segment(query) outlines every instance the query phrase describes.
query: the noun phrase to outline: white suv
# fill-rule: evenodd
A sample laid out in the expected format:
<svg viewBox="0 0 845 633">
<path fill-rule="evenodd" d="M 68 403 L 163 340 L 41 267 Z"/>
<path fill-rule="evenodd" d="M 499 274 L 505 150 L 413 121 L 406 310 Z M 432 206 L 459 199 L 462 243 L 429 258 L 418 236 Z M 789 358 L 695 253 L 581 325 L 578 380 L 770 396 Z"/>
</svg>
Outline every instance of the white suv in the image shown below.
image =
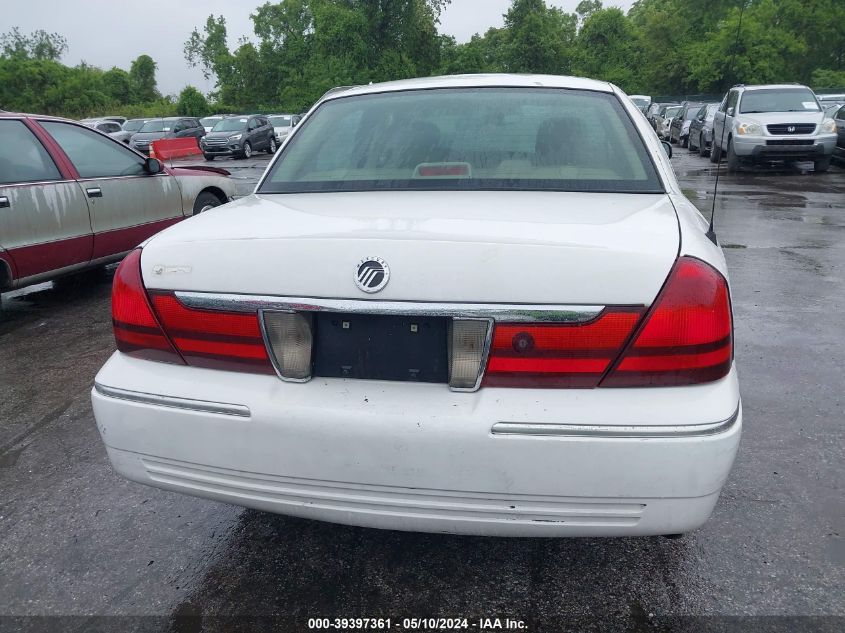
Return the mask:
<svg viewBox="0 0 845 633">
<path fill-rule="evenodd" d="M 829 168 L 836 141 L 836 129 L 833 120 L 827 119 L 814 94 L 808 87 L 795 84 L 784 85 L 734 86 L 723 100 L 714 118 L 714 146 L 710 160 L 717 163 L 725 152 L 729 171 L 735 171 L 744 163 L 776 161 L 813 161 L 817 172 L 823 172 Z"/>
</svg>

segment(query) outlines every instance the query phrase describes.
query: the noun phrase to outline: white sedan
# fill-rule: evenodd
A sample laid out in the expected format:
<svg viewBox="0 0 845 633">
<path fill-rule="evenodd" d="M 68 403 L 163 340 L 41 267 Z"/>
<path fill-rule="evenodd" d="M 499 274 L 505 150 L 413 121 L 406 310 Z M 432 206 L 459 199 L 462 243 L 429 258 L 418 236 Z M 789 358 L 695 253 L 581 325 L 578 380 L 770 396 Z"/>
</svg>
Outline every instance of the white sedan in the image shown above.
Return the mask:
<svg viewBox="0 0 845 633">
<path fill-rule="evenodd" d="M 682 194 L 661 144 L 629 99 L 612 84 L 572 77 L 490 75 L 421 79 L 358 87 L 326 96 L 301 123 L 269 166 L 254 194 L 171 227 L 128 256 L 116 273 L 112 302 L 117 350 L 98 374 L 92 396 L 96 419 L 111 462 L 119 473 L 140 483 L 274 512 L 359 526 L 416 531 L 508 536 L 678 535 L 700 527 L 711 514 L 739 446 L 742 413 L 734 359 L 731 303 L 723 253 L 706 235 L 707 221 Z"/>
</svg>

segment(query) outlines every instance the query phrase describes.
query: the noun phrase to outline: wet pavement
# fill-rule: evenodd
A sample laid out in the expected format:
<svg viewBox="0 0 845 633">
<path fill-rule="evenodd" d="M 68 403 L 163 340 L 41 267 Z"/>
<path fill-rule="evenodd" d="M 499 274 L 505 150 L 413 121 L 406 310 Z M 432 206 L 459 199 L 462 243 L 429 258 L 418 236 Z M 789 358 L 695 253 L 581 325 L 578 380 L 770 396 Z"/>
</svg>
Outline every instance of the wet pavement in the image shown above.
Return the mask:
<svg viewBox="0 0 845 633">
<path fill-rule="evenodd" d="M 89 397 L 94 375 L 113 349 L 109 310 L 111 270 L 4 294 L 0 314 L 0 601 L 1 616 L 78 616 L 60 620 L 0 617 L 0 630 L 246 630 L 271 625 L 254 617 L 277 616 L 276 631 L 306 631 L 308 617 L 507 617 L 529 621 L 530 630 L 695 630 L 705 624 L 722 627 L 725 619 L 685 620 L 684 616 L 742 616 L 731 630 L 843 630 L 845 626 L 845 569 L 843 471 L 843 402 L 845 335 L 845 169 L 835 168 L 823 175 L 796 169 L 722 175 L 717 210 L 717 230 L 730 266 L 745 428 L 737 462 L 710 522 L 679 541 L 661 538 L 517 540 L 412 534 L 353 528 L 265 514 L 149 488 L 122 480 L 111 470 L 93 420 Z M 679 148 L 672 162 L 688 196 L 709 215 L 715 167 Z M 247 194 L 267 163 L 267 156 L 245 161 L 214 161 L 239 179 L 238 194 Z M 105 620 L 90 616 L 149 616 Z"/>
</svg>

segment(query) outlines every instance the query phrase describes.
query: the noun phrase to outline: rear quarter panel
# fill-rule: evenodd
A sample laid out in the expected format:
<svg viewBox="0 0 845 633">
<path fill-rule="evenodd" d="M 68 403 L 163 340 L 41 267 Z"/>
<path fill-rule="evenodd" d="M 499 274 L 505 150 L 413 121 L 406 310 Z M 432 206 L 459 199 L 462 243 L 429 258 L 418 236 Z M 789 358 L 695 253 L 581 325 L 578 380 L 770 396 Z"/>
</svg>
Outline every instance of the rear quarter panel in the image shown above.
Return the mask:
<svg viewBox="0 0 845 633">
<path fill-rule="evenodd" d="M 235 196 L 235 184 L 230 178 L 209 172 L 182 170 L 177 168 L 171 170 L 179 185 L 181 191 L 184 212 L 186 216 L 192 215 L 194 202 L 201 191 L 210 190 L 218 195 L 222 194 L 226 202 Z"/>
</svg>

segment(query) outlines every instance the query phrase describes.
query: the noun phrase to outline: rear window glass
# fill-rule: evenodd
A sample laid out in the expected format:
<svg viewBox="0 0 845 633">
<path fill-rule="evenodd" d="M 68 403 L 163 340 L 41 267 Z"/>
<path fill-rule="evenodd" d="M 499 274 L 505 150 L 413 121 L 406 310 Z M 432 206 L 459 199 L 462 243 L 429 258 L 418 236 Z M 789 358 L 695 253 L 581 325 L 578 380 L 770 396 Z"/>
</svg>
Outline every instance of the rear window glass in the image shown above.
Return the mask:
<svg viewBox="0 0 845 633">
<path fill-rule="evenodd" d="M 615 95 L 589 91 L 539 88 L 475 88 L 408 91 L 338 98 L 322 104 L 293 138 L 258 189 L 264 193 L 381 190 L 385 189 L 494 190 L 547 190 L 624 192 L 659 192 L 663 190 L 641 137 Z"/>
<path fill-rule="evenodd" d="M 59 180 L 61 175 L 55 164 L 41 143 L 23 122 L 15 120 L 0 120 L 0 184 L 4 184 Z"/>
<path fill-rule="evenodd" d="M 160 119 L 158 120 L 152 120 L 145 123 L 139 130 L 140 133 L 161 132 L 166 132 L 170 131 L 172 125 L 174 125 L 174 121 L 170 120 L 164 120 Z"/>
</svg>

